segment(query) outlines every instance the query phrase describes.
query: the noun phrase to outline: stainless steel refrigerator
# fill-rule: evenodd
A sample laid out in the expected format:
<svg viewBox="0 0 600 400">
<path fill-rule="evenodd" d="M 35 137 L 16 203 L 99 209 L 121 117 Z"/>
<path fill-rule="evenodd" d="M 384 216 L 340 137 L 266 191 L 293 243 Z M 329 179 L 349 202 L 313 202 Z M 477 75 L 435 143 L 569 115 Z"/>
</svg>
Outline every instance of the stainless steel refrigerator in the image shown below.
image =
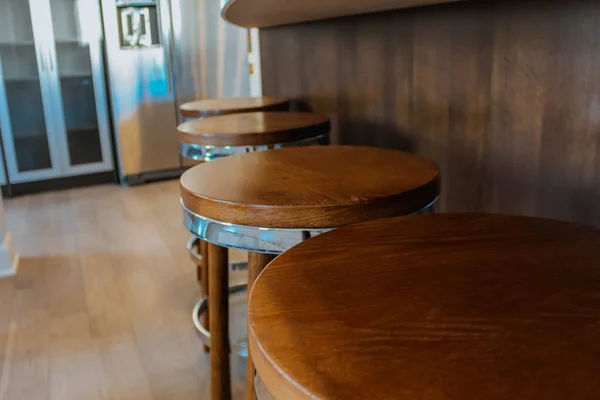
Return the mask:
<svg viewBox="0 0 600 400">
<path fill-rule="evenodd" d="M 178 155 L 176 125 L 181 122 L 178 110 L 180 103 L 197 99 L 216 97 L 249 96 L 249 75 L 247 59 L 248 36 L 246 30 L 225 23 L 220 17 L 221 3 L 217 0 L 101 0 L 110 98 L 121 181 L 127 185 L 179 174 L 185 165 Z"/>
</svg>

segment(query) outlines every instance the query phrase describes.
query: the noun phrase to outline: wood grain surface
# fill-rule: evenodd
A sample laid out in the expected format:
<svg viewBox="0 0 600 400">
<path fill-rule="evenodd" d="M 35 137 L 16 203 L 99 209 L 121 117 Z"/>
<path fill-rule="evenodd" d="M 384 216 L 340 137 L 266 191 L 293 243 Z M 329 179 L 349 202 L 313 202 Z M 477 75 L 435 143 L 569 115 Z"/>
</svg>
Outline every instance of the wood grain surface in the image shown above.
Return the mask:
<svg viewBox="0 0 600 400">
<path fill-rule="evenodd" d="M 179 141 L 204 146 L 238 146 L 267 145 L 294 142 L 316 137 L 329 133 L 330 129 L 330 122 L 327 116 L 320 114 L 305 112 L 254 112 L 250 113 L 239 113 L 189 121 L 178 125 Z"/>
<path fill-rule="evenodd" d="M 331 138 L 333 144 L 373 145 L 411 151 L 435 161 L 442 171 L 441 211 L 458 212 L 493 212 L 550 217 L 600 226 L 600 142 L 598 112 L 600 98 L 600 0 L 519 0 L 503 1 L 477 0 L 260 30 L 263 89 L 265 94 L 287 96 L 309 102 L 315 111 L 327 114 L 333 122 Z"/>
<path fill-rule="evenodd" d="M 282 97 L 237 97 L 232 98 L 223 98 L 199 100 L 185 103 L 180 106 L 180 112 L 182 116 L 190 118 L 199 118 L 238 113 L 242 112 L 265 111 L 285 111 L 289 109 L 289 99 Z"/>
<path fill-rule="evenodd" d="M 222 17 L 230 23 L 247 28 L 261 28 L 344 16 L 370 13 L 387 10 L 416 7 L 464 0 L 372 0 L 368 1 L 360 0 L 311 0 L 299 1 L 277 0 L 230 0 L 223 9 Z"/>
<path fill-rule="evenodd" d="M 439 195 L 439 171 L 435 164 L 423 158 L 400 151 L 356 146 L 314 146 L 279 149 L 231 156 L 195 166 L 184 173 L 181 178 L 181 191 L 182 201 L 186 208 L 199 215 L 220 221 L 242 225 L 281 228 L 323 228 L 336 227 L 373 218 L 409 214 L 420 210 L 430 204 Z"/>
<path fill-rule="evenodd" d="M 600 229 L 536 218 L 479 214 L 438 214 L 382 219 L 341 228 L 301 243 L 272 261 L 254 283 L 249 302 L 250 346 L 257 372 L 276 399 L 486 399 L 490 400 L 519 399 L 551 400 L 600 398 L 600 323 Z"/>
</svg>

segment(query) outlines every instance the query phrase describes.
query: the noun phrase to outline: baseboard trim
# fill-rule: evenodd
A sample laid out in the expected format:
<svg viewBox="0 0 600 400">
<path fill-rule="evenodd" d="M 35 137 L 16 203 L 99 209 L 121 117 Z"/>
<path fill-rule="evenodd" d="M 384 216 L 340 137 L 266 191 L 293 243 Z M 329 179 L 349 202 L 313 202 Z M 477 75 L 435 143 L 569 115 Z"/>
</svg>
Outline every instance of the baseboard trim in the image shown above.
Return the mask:
<svg viewBox="0 0 600 400">
<path fill-rule="evenodd" d="M 31 182 L 17 183 L 2 186 L 2 193 L 4 197 L 11 197 L 48 191 L 63 190 L 72 188 L 89 186 L 93 185 L 111 183 L 118 183 L 118 178 L 114 170 L 105 172 L 52 179 Z"/>
<path fill-rule="evenodd" d="M 4 243 L 0 246 L 0 278 L 8 277 L 16 275 L 18 271 L 19 262 L 20 258 L 18 254 L 13 251 L 12 241 L 12 237 L 10 233 L 7 233 L 4 239 Z"/>
<path fill-rule="evenodd" d="M 139 174 L 122 176 L 121 179 L 121 184 L 126 187 L 130 186 L 134 186 L 147 183 L 177 178 L 188 168 L 175 168 L 175 169 L 147 172 Z"/>
</svg>

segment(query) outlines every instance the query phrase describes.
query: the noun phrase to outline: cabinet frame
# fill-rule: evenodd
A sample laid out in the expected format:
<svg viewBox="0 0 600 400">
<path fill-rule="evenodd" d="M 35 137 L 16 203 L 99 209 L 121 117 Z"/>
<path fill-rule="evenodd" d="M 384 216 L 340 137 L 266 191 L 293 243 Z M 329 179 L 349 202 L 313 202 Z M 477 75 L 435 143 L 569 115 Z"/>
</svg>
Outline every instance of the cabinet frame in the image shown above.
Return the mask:
<svg viewBox="0 0 600 400">
<path fill-rule="evenodd" d="M 91 68 L 91 80 L 93 84 L 95 105 L 99 135 L 100 149 L 102 158 L 100 162 L 72 165 L 69 152 L 69 147 L 62 92 L 61 79 L 57 58 L 57 43 L 55 39 L 51 0 L 28 0 L 38 72 L 51 164 L 51 168 L 28 171 L 19 171 L 16 151 L 6 95 L 6 90 L 0 59 L 0 120 L 8 173 L 8 177 L 11 183 L 21 183 L 114 170 L 110 138 L 110 131 L 105 84 L 102 26 L 98 0 L 84 0 L 86 12 L 90 21 L 97 22 L 81 24 L 87 38 Z"/>
</svg>

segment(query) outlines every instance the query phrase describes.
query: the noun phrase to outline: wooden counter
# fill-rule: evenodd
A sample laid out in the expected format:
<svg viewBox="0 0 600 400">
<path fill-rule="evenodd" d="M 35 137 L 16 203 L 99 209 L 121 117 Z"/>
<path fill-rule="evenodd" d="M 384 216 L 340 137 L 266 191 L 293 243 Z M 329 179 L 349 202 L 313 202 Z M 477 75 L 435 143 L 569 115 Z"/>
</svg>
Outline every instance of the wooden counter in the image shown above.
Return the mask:
<svg viewBox="0 0 600 400">
<path fill-rule="evenodd" d="M 436 4 L 453 2 L 465 0 L 299 0 L 230 0 L 223 10 L 222 15 L 225 20 L 235 25 L 248 28 L 261 28 L 317 20 L 397 9 L 401 9 Z"/>
<path fill-rule="evenodd" d="M 408 150 L 434 160 L 441 167 L 442 183 L 441 211 L 499 212 L 542 216 L 600 225 L 600 0 L 479 0 L 461 2 L 263 29 L 260 34 L 264 94 L 302 99 L 332 118 L 334 125 L 332 143 L 368 145 Z"/>
</svg>

